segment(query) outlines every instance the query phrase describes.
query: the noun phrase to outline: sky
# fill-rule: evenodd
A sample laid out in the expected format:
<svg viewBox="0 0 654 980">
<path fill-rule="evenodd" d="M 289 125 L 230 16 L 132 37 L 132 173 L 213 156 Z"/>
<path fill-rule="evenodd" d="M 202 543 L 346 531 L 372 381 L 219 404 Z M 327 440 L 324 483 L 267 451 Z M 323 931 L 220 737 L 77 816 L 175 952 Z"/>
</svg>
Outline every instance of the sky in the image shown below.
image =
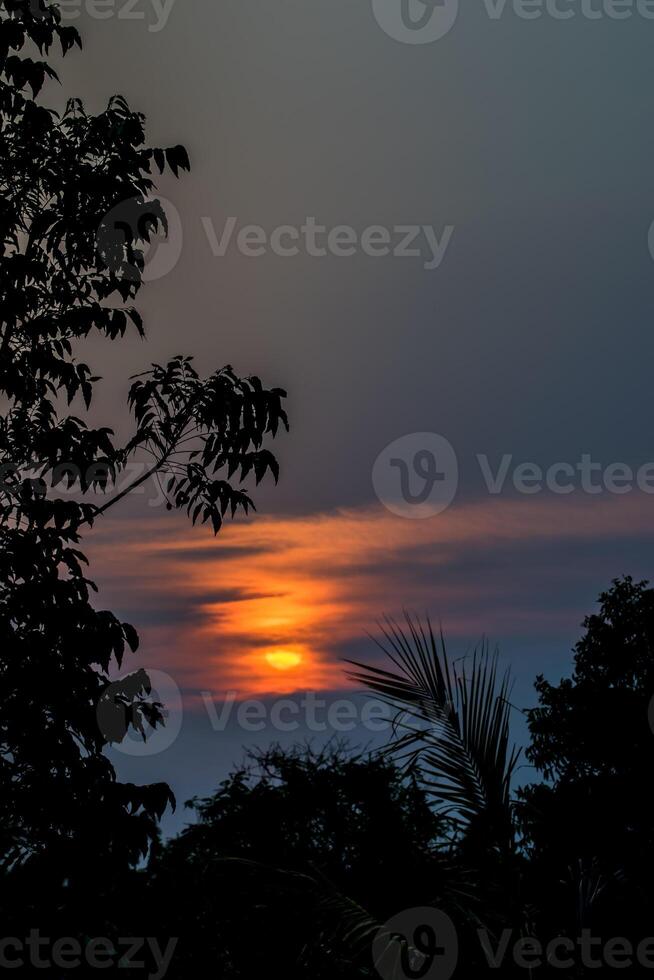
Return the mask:
<svg viewBox="0 0 654 980">
<path fill-rule="evenodd" d="M 127 376 L 178 353 L 192 354 L 203 373 L 225 365 L 287 390 L 291 430 L 275 441 L 282 477 L 253 491 L 258 514 L 212 535 L 162 508 L 154 486 L 116 507 L 86 541 L 102 600 L 139 628 L 143 644 L 128 668 L 147 665 L 170 687 L 173 736 L 148 755 L 137 746 L 113 753 L 120 773 L 136 781 L 168 779 L 180 800 L 212 791 L 247 746 L 317 733 L 303 706 L 288 732 L 269 716 L 274 704 L 309 691 L 357 705 L 348 733 L 360 745 L 386 736 L 361 720 L 365 705 L 346 677 L 343 658 L 379 659 L 373 640 L 379 618 L 412 610 L 442 625 L 453 657 L 463 657 L 485 636 L 514 674 L 515 737 L 524 740 L 522 707 L 534 704 L 533 679 L 566 675 L 583 619 L 615 576 L 651 577 L 654 452 L 650 421 L 652 344 L 654 191 L 649 103 L 653 25 L 648 4 L 597 0 L 428 6 L 407 0 L 413 29 L 402 22 L 400 0 L 217 0 L 177 0 L 165 8 L 152 0 L 68 0 L 66 16 L 81 29 L 86 47 L 66 58 L 52 101 L 79 94 L 95 112 L 117 91 L 146 114 L 153 144 L 187 146 L 192 173 L 159 181 L 171 216 L 169 239 L 151 252 L 140 301 L 149 339 L 93 344 L 85 357 L 102 378 L 93 415 L 128 435 Z M 215 708 L 231 701 L 263 703 L 263 729 L 231 716 L 216 727 Z M 174 831 L 188 818 L 182 811 L 165 825 Z"/>
</svg>

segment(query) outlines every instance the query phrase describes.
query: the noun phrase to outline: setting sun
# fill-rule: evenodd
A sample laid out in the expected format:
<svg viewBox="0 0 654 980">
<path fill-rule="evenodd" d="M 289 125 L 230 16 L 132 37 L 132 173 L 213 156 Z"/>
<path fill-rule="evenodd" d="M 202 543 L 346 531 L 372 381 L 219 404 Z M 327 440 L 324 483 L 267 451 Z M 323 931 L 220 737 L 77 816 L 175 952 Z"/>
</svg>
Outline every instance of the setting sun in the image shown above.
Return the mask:
<svg viewBox="0 0 654 980">
<path fill-rule="evenodd" d="M 300 654 L 291 651 L 279 650 L 266 653 L 266 660 L 271 666 L 279 670 L 287 670 L 297 666 L 301 663 L 302 658 Z"/>
</svg>

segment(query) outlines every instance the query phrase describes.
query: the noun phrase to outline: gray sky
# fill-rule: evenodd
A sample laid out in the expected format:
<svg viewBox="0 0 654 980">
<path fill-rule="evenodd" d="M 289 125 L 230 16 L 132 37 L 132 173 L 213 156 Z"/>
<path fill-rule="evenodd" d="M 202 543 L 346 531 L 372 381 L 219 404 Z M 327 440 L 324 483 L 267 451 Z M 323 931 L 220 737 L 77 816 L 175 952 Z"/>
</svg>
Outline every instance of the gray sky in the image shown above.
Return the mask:
<svg viewBox="0 0 654 980">
<path fill-rule="evenodd" d="M 86 0 L 79 22 L 86 50 L 70 55 L 62 69 L 65 95 L 81 95 L 96 112 L 117 91 L 146 114 L 152 143 L 187 145 L 193 172 L 159 186 L 180 215 L 171 243 L 174 266 L 140 294 L 150 341 L 95 346 L 90 361 L 107 379 L 96 406 L 98 414 L 125 427 L 126 375 L 178 352 L 192 353 L 207 372 L 226 363 L 288 390 L 292 430 L 278 444 L 284 472 L 278 488 L 263 487 L 256 497 L 262 513 L 285 528 L 304 515 L 310 534 L 341 534 L 340 513 L 355 514 L 355 528 L 373 528 L 380 512 L 391 544 L 384 556 L 365 552 L 354 578 L 370 588 L 369 619 L 419 603 L 451 628 L 463 649 L 486 628 L 516 669 L 523 704 L 535 673 L 564 671 L 583 616 L 614 575 L 650 575 L 652 496 L 639 490 L 611 494 L 602 483 L 606 467 L 623 462 L 634 471 L 654 458 L 650 413 L 654 266 L 647 240 L 654 213 L 650 124 L 653 23 L 643 2 L 619 21 L 609 0 L 561 0 L 558 8 L 575 16 L 525 19 L 509 4 L 493 19 L 490 1 L 462 7 L 451 30 L 434 43 L 404 44 L 381 28 L 398 20 L 395 0 L 282 2 L 176 0 L 166 16 L 148 0 L 129 7 L 117 0 L 99 20 Z M 408 521 L 386 510 L 372 488 L 373 463 L 388 444 L 409 433 L 445 436 L 458 458 L 458 488 L 450 511 L 424 520 Z M 181 670 L 180 658 L 162 653 L 173 640 L 164 612 L 170 608 L 170 582 L 146 570 L 142 594 L 121 586 L 125 573 L 99 544 L 94 575 L 151 640 L 145 660 Z M 246 255 L 233 243 L 243 225 L 300 230 L 309 216 L 328 229 L 348 225 L 358 238 L 353 255 L 297 255 Z M 401 226 L 427 227 L 445 249 L 436 268 L 425 232 L 416 237 L 420 255 L 367 255 L 361 240 L 370 226 L 381 226 L 395 247 Z M 513 478 L 516 464 L 573 467 L 573 493 L 521 493 Z M 162 534 L 159 511 L 148 526 L 138 501 L 130 500 L 110 532 L 115 549 Z M 363 600 L 324 657 L 359 649 Z M 500 494 L 489 494 L 477 454 L 496 472 L 504 453 L 512 458 Z M 585 455 L 600 465 L 601 494 L 587 493 L 577 467 Z M 303 553 L 303 573 L 312 590 L 321 578 L 324 557 Z M 234 235 L 223 257 L 211 252 L 229 217 L 235 219 Z M 195 594 L 180 609 L 180 623 L 207 614 Z M 215 780 L 212 768 L 198 762 L 197 780 L 206 791 Z M 521 532 L 510 534 L 512 504 Z M 438 527 L 454 535 L 445 550 Z M 213 546 L 220 579 L 221 541 Z M 275 566 L 291 591 L 291 573 Z M 234 756 L 223 750 L 216 772 Z M 426 10 L 418 0 L 410 0 L 414 15 Z M 478 526 L 477 536 L 451 529 Z"/>
</svg>

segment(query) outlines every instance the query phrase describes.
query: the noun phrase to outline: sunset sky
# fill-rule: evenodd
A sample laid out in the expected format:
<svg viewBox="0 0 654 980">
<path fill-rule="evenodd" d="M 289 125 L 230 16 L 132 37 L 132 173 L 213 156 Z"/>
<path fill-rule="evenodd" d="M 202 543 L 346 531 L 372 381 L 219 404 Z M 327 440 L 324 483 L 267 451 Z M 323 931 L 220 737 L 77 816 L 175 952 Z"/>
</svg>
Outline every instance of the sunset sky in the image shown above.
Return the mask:
<svg viewBox="0 0 654 980">
<path fill-rule="evenodd" d="M 207 724 L 202 695 L 268 698 L 308 690 L 338 693 L 348 687 L 341 659 L 377 656 L 368 634 L 383 613 L 427 612 L 443 626 L 454 656 L 462 656 L 485 634 L 515 671 L 515 704 L 530 704 L 535 674 L 564 674 L 584 616 L 614 576 L 652 577 L 653 496 L 641 491 L 590 494 L 577 483 L 572 493 L 519 493 L 510 478 L 499 494 L 489 494 L 477 456 L 497 469 L 504 453 L 520 463 L 576 465 L 587 454 L 604 469 L 619 462 L 636 469 L 654 460 L 651 417 L 654 269 L 647 238 L 654 216 L 650 90 L 654 21 L 491 18 L 480 4 L 463 7 L 453 30 L 436 43 L 413 46 L 396 42 L 376 24 L 370 3 L 176 0 L 162 29 L 153 31 L 153 6 L 140 0 L 145 19 L 80 17 L 86 52 L 71 55 L 62 68 L 63 96 L 82 94 L 95 111 L 116 91 L 145 112 L 153 143 L 187 145 L 193 170 L 180 181 L 162 180 L 161 191 L 177 211 L 175 263 L 140 293 L 149 343 L 98 344 L 87 356 L 104 381 L 93 413 L 124 437 L 130 430 L 125 403 L 129 375 L 176 353 L 194 354 L 199 371 L 226 365 L 287 389 L 291 432 L 278 438 L 281 483 L 253 490 L 258 514 L 224 529 L 217 538 L 138 495 L 121 504 L 87 540 L 102 603 L 138 627 L 143 647 L 130 666 L 147 665 L 171 675 L 184 698 L 184 725 L 173 745 L 155 756 L 117 759 L 122 772 L 134 780 L 169 779 L 180 798 L 210 791 L 249 742 L 263 743 L 273 732 L 247 737 L 235 727 L 219 739 Z M 345 256 L 213 254 L 211 231 L 219 238 L 230 215 L 241 225 L 300 227 L 310 215 L 329 228 L 411 225 L 454 229 L 442 264 L 431 271 L 417 258 Z M 389 511 L 372 486 L 374 462 L 390 443 L 410 433 L 438 433 L 450 442 L 458 460 L 458 491 L 450 508 L 426 520 L 411 520 Z"/>
<path fill-rule="evenodd" d="M 569 671 L 570 648 L 598 592 L 618 570 L 645 577 L 654 537 L 650 528 L 651 499 L 643 495 L 484 502 L 464 504 L 425 522 L 395 517 L 379 505 L 309 515 L 265 516 L 227 526 L 215 540 L 204 528 L 190 531 L 182 519 L 152 509 L 145 520 L 110 518 L 95 535 L 91 555 L 102 586 L 102 600 L 140 627 L 142 642 L 138 663 L 165 673 L 173 684 L 158 691 L 171 708 L 170 735 L 164 732 L 152 755 L 113 753 L 119 771 L 131 779 L 168 778 L 181 799 L 210 791 L 246 746 L 343 735 L 358 745 L 377 744 L 390 729 L 372 730 L 358 723 L 360 710 L 350 727 L 337 729 L 315 728 L 303 724 L 304 713 L 285 714 L 282 727 L 271 722 L 270 707 L 311 690 L 328 702 L 352 698 L 353 688 L 346 675 L 345 659 L 374 659 L 380 655 L 368 632 L 379 635 L 376 622 L 384 612 L 429 614 L 445 633 L 449 651 L 456 660 L 472 650 L 484 636 L 499 647 L 503 666 L 513 670 L 514 737 L 525 738 L 520 708 L 534 703 L 532 683 L 541 670 L 554 679 Z M 232 702 L 263 702 L 266 722 L 255 729 L 239 725 Z M 225 725 L 216 730 L 210 713 L 229 703 Z M 180 814 L 165 825 L 177 828 L 186 818 Z"/>
<path fill-rule="evenodd" d="M 427 521 L 402 520 L 377 506 L 300 516 L 264 516 L 227 525 L 216 540 L 203 529 L 190 530 L 181 519 L 152 512 L 145 521 L 110 520 L 96 532 L 91 553 L 101 578 L 103 598 L 141 628 L 145 663 L 171 672 L 192 706 L 204 690 L 219 698 L 232 691 L 239 699 L 309 690 L 330 691 L 348 688 L 344 658 L 376 655 L 367 634 L 386 611 L 398 617 L 405 609 L 417 615 L 429 614 L 460 652 L 484 636 L 503 645 L 525 644 L 514 668 L 522 677 L 563 664 L 560 640 L 567 636 L 571 644 L 598 588 L 618 569 L 646 573 L 644 553 L 653 536 L 648 526 L 651 500 L 635 493 L 620 498 L 500 501 L 465 504 Z M 551 643 L 551 654 L 544 663 L 530 654 L 529 645 Z"/>
</svg>

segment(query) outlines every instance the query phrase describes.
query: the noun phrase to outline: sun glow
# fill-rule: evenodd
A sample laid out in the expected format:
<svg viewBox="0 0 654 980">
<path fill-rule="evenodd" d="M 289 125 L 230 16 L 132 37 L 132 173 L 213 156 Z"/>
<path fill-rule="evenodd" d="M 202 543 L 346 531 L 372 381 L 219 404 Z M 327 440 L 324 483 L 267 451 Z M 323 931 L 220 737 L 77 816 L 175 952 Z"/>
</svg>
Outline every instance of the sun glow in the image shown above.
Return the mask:
<svg viewBox="0 0 654 980">
<path fill-rule="evenodd" d="M 265 658 L 269 665 L 279 670 L 288 670 L 298 666 L 301 662 L 302 658 L 300 654 L 292 651 L 282 650 L 274 650 L 265 654 Z"/>
<path fill-rule="evenodd" d="M 225 525 L 217 542 L 211 535 L 190 532 L 185 523 L 166 520 L 147 529 L 135 521 L 115 522 L 98 531 L 92 554 L 102 567 L 108 596 L 141 627 L 151 666 L 165 666 L 186 690 L 240 698 L 279 696 L 306 691 L 341 691 L 353 685 L 343 660 L 356 657 L 378 614 L 386 610 L 399 616 L 406 601 L 437 616 L 445 609 L 447 634 L 467 640 L 485 634 L 513 637 L 529 621 L 530 628 L 553 631 L 569 623 L 570 611 L 565 603 L 556 614 L 531 601 L 532 592 L 508 588 L 498 569 L 491 582 L 483 570 L 508 548 L 522 548 L 525 554 L 530 577 L 549 588 L 549 565 L 537 548 L 547 547 L 554 531 L 562 543 L 608 541 L 617 535 L 646 533 L 650 520 L 646 496 L 633 494 L 579 499 L 575 497 L 504 499 L 453 507 L 434 521 L 399 520 L 379 507 L 297 517 L 267 517 Z M 469 561 L 472 579 L 464 581 L 460 573 Z"/>
</svg>

